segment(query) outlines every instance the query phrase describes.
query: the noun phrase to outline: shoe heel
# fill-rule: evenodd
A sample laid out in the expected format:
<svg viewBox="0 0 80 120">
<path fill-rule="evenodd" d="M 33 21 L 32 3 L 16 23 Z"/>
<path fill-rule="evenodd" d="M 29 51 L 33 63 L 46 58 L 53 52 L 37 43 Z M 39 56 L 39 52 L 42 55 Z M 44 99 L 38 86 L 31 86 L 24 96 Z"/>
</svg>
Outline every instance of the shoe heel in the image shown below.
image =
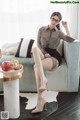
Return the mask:
<svg viewBox="0 0 80 120">
<path fill-rule="evenodd" d="M 44 109 L 46 112 L 47 110 L 47 104 L 45 102 Z"/>
<path fill-rule="evenodd" d="M 38 113 L 42 112 L 43 110 L 47 111 L 47 108 L 46 103 L 47 103 L 43 98 L 41 102 L 40 100 L 36 107 L 31 113 L 35 114 Z"/>
<path fill-rule="evenodd" d="M 46 89 L 48 92 L 48 84 L 46 82 Z"/>
</svg>

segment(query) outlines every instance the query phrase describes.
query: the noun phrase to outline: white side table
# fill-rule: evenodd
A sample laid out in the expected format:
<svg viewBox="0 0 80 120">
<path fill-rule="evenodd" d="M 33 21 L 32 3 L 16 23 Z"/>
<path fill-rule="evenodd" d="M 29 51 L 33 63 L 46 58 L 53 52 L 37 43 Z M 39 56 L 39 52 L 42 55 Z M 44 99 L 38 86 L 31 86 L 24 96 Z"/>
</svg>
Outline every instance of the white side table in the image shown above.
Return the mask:
<svg viewBox="0 0 80 120">
<path fill-rule="evenodd" d="M 22 76 L 23 70 L 23 65 L 22 68 L 19 70 L 14 70 L 7 72 L 5 72 L 0 69 L 0 70 L 3 74 L 3 78 L 0 78 L 0 81 L 4 82 L 3 83 L 4 97 L 4 111 L 8 111 L 9 113 L 9 118 L 15 119 L 19 117 L 20 115 L 20 107 L 19 92 L 19 78 L 23 77 Z"/>
</svg>

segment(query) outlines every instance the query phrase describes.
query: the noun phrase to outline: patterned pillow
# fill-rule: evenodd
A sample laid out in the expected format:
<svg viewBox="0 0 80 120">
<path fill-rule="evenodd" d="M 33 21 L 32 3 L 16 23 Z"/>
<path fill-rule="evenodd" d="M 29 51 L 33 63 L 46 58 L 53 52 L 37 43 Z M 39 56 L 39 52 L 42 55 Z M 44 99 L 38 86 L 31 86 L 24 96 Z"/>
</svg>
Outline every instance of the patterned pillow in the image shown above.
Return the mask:
<svg viewBox="0 0 80 120">
<path fill-rule="evenodd" d="M 15 55 L 15 57 L 22 57 L 27 58 L 31 58 L 31 49 L 34 42 L 34 40 L 32 39 L 25 39 L 21 38 L 17 51 Z"/>
</svg>

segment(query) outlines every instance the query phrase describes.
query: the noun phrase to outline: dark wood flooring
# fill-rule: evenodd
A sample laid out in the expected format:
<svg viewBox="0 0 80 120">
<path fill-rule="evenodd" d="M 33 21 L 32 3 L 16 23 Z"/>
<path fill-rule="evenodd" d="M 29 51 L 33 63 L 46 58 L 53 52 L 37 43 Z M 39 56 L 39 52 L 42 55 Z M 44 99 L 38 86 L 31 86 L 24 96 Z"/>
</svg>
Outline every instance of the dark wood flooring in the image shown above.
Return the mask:
<svg viewBox="0 0 80 120">
<path fill-rule="evenodd" d="M 59 93 L 58 97 L 57 95 L 58 105 L 58 109 L 53 113 L 52 113 L 43 120 L 80 120 L 80 89 L 78 93 Z"/>
<path fill-rule="evenodd" d="M 23 108 L 25 108 L 25 104 L 26 98 L 24 98 L 24 99 L 20 97 L 21 105 L 20 104 L 21 108 L 21 116 L 19 117 L 20 118 L 15 120 L 80 120 L 80 90 L 79 88 L 79 92 L 75 93 L 74 92 L 70 93 L 62 92 L 58 94 L 57 98 L 58 104 L 55 102 L 48 104 L 48 110 L 47 112 L 43 111 L 41 114 L 33 115 L 32 116 L 31 111 L 27 111 Z M 0 107 L 0 111 L 3 110 L 3 98 L 4 97 L 0 98 L 0 104 L 1 102 Z"/>
</svg>

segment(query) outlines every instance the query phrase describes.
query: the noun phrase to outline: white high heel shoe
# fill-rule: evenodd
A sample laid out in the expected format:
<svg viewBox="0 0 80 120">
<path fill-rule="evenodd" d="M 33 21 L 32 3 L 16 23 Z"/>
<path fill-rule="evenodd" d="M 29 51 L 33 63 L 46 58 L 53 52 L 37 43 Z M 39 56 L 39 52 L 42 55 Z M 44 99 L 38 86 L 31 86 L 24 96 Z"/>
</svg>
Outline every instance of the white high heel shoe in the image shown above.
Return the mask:
<svg viewBox="0 0 80 120">
<path fill-rule="evenodd" d="M 47 109 L 46 105 L 47 101 L 46 102 L 43 98 L 39 98 L 41 99 L 38 99 L 38 102 L 36 107 L 31 113 L 35 114 L 38 113 L 42 112 L 45 106 L 45 111 L 47 111 Z"/>
</svg>

